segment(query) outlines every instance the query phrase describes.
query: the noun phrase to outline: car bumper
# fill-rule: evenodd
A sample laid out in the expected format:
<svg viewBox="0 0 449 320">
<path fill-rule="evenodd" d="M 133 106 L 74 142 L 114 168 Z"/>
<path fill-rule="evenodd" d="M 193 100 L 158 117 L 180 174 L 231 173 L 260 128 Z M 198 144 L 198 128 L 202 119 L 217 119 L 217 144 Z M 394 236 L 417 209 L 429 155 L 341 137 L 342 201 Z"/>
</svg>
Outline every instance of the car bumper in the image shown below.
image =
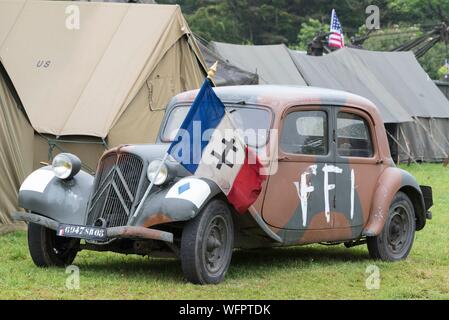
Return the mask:
<svg viewBox="0 0 449 320">
<path fill-rule="evenodd" d="M 108 239 L 129 238 L 146 239 L 157 240 L 166 242 L 173 243 L 173 234 L 168 232 L 143 227 L 133 226 L 122 226 L 116 227 L 107 228 L 107 235 Z M 24 212 L 13 212 L 11 215 L 14 220 L 18 221 L 22 221 L 29 222 L 41 225 L 53 230 L 58 230 L 59 222 L 54 220 L 37 214 Z"/>
</svg>

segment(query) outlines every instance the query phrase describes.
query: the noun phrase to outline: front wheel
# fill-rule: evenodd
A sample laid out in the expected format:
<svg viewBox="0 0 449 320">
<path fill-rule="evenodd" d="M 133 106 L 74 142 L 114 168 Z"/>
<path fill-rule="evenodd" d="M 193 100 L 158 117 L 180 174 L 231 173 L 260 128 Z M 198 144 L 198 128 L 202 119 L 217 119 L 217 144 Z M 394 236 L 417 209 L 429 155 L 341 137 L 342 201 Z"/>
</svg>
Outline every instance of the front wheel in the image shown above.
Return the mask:
<svg viewBox="0 0 449 320">
<path fill-rule="evenodd" d="M 227 203 L 218 199 L 209 202 L 194 219 L 188 221 L 183 230 L 180 251 L 182 268 L 185 278 L 189 281 L 196 284 L 216 284 L 222 281 L 229 267 L 232 255 L 234 236 L 234 229 L 231 211 Z"/>
<path fill-rule="evenodd" d="M 370 255 L 373 259 L 378 259 L 386 261 L 395 261 L 404 259 L 408 256 L 413 244 L 416 227 L 415 215 L 413 205 L 406 194 L 402 192 L 398 192 L 393 199 L 390 208 L 388 217 L 383 229 L 379 235 L 374 237 L 368 237 L 367 242 L 368 248 Z"/>
<path fill-rule="evenodd" d="M 31 257 L 36 266 L 41 267 L 48 267 L 52 266 L 63 267 L 71 264 L 76 257 L 79 247 L 80 239 L 66 238 L 57 236 L 55 231 L 34 223 L 29 223 L 28 228 L 28 244 Z"/>
</svg>

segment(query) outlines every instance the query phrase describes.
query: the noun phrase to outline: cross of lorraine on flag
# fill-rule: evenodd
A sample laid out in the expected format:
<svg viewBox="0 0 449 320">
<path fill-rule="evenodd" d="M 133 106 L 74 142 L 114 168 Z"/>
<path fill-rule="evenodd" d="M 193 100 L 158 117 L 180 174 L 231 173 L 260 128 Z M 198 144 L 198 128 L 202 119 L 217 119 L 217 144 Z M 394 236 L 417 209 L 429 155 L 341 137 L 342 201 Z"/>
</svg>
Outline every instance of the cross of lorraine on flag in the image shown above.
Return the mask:
<svg viewBox="0 0 449 320">
<path fill-rule="evenodd" d="M 228 200 L 239 213 L 244 213 L 257 199 L 261 191 L 261 185 L 265 177 L 260 172 L 262 165 L 256 153 L 244 143 L 241 134 L 233 124 L 232 120 L 226 111 L 224 105 L 212 89 L 211 81 L 207 78 L 198 93 L 188 113 L 179 130 L 175 140 L 170 146 L 167 152 L 191 173 L 196 176 L 210 179 L 214 181 L 226 195 Z M 210 139 L 202 139 L 209 133 Z"/>
</svg>

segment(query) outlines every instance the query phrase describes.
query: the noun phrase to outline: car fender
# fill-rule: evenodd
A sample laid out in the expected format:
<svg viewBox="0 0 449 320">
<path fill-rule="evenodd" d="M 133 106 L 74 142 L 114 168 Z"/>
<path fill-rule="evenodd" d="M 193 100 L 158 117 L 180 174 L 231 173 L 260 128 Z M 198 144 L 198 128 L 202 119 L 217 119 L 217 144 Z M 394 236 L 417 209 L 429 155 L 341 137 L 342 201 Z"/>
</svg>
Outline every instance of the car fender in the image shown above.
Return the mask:
<svg viewBox="0 0 449 320">
<path fill-rule="evenodd" d="M 424 207 L 424 199 L 419 185 L 415 178 L 411 174 L 406 171 L 396 167 L 389 167 L 384 170 L 378 180 L 372 201 L 370 215 L 362 233 L 365 236 L 376 236 L 380 234 L 384 226 L 389 213 L 389 208 L 394 197 L 397 192 L 402 191 L 408 195 L 414 206 L 416 218 L 416 229 L 419 230 L 423 228 L 426 220 Z"/>
<path fill-rule="evenodd" d="M 131 220 L 131 225 L 149 227 L 158 224 L 191 220 L 199 213 L 209 200 L 222 193 L 221 189 L 211 179 L 190 176 L 181 179 L 175 183 L 151 193 L 145 201 L 140 212 Z"/>
<path fill-rule="evenodd" d="M 27 177 L 21 186 L 19 191 L 18 202 L 20 207 L 52 219 L 61 223 L 85 225 L 89 198 L 92 190 L 94 177 L 84 171 L 80 171 L 76 176 L 69 180 L 61 180 L 54 175 L 51 166 L 46 166 L 35 171 Z"/>
</svg>

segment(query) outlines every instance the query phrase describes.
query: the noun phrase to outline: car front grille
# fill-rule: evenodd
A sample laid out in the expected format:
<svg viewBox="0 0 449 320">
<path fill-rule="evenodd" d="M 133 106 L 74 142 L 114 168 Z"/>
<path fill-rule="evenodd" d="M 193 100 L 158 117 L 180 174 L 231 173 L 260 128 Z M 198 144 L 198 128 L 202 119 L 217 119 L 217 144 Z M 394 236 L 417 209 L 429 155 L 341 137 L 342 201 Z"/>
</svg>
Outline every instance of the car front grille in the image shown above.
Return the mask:
<svg viewBox="0 0 449 320">
<path fill-rule="evenodd" d="M 112 152 L 102 158 L 98 167 L 94 183 L 94 187 L 88 209 L 87 225 L 96 225 L 110 227 L 122 226 L 126 225 L 133 212 L 134 207 L 137 202 L 137 195 L 139 188 L 139 184 L 142 177 L 144 164 L 141 158 L 132 154 Z"/>
</svg>

